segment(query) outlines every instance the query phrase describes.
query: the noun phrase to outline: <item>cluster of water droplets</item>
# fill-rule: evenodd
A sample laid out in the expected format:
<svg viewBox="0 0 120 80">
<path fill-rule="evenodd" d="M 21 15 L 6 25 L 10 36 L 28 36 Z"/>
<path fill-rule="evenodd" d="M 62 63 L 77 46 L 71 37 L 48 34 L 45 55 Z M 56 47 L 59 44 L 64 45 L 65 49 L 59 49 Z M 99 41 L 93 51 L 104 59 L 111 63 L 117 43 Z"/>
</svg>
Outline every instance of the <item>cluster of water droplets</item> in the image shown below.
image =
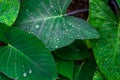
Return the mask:
<svg viewBox="0 0 120 80">
<path fill-rule="evenodd" d="M 32 70 L 30 69 L 27 74 L 26 71 L 24 74 L 23 72 L 23 77 L 28 77 L 26 76 L 32 73 Z"/>
</svg>

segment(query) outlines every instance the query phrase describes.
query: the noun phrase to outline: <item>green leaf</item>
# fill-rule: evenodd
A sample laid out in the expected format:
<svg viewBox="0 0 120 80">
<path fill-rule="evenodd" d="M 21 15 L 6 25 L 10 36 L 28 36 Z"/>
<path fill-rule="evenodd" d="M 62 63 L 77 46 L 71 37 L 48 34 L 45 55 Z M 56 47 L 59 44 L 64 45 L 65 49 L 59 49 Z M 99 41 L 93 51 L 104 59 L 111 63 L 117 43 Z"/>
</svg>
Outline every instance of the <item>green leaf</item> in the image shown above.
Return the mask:
<svg viewBox="0 0 120 80">
<path fill-rule="evenodd" d="M 3 23 L 9 25 L 7 26 L 11 26 L 14 22 L 15 21 L 19 11 L 20 5 L 20 4 L 19 0 L 0 0 L 0 23 Z"/>
<path fill-rule="evenodd" d="M 116 0 L 116 2 L 118 3 L 119 9 L 120 7 L 120 0 Z"/>
<path fill-rule="evenodd" d="M 95 57 L 98 65 L 100 69 L 100 70 L 103 74 L 107 80 L 120 80 L 120 23 L 117 23 L 120 21 L 116 21 L 119 19 L 116 19 L 116 18 L 112 11 L 107 4 L 108 3 L 106 3 L 102 0 L 90 0 L 90 6 L 89 21 L 93 26 L 99 30 L 101 37 L 97 40 L 93 42 L 94 52 Z"/>
<path fill-rule="evenodd" d="M 0 80 L 13 80 L 9 78 L 2 73 L 0 71 Z"/>
<path fill-rule="evenodd" d="M 66 61 L 57 59 L 56 62 L 57 68 L 57 72 L 62 75 L 70 79 L 70 80 L 74 80 L 72 79 L 73 75 L 74 65 L 74 61 Z"/>
<path fill-rule="evenodd" d="M 23 31 L 18 28 L 11 28 L 7 27 L 7 28 L 3 26 L 0 26 L 0 33 L 3 29 L 4 31 L 4 35 L 8 41 L 7 45 L 5 46 L 0 47 L 0 71 L 6 74 L 11 78 L 19 80 L 43 80 L 41 79 L 48 80 L 53 80 L 57 78 L 57 73 L 54 61 L 52 56 L 50 52 L 47 50 L 42 42 L 40 42 L 40 40 L 33 35 L 31 34 L 29 34 Z M 1 38 L 0 36 L 0 40 L 1 42 Z"/>
<path fill-rule="evenodd" d="M 74 75 L 73 79 L 74 77 L 74 80 L 93 80 L 93 76 L 96 69 L 96 65 L 97 67 L 95 60 L 91 58 L 93 58 L 94 57 L 90 58 L 82 63 L 81 65 L 77 64 L 75 66 Z"/>
<path fill-rule="evenodd" d="M 94 75 L 93 80 L 106 80 L 99 70 L 97 70 Z"/>
<path fill-rule="evenodd" d="M 65 14 L 66 10 L 68 6 L 71 2 L 71 0 L 63 0 L 65 1 L 57 0 L 30 0 L 32 1 L 23 0 L 22 3 L 19 15 L 15 24 L 16 25 L 22 29 L 28 32 L 30 32 L 34 34 L 41 39 L 42 42 L 44 42 L 48 49 L 51 50 L 51 51 L 61 47 L 66 46 L 73 42 L 76 39 L 83 39 L 98 38 L 99 36 L 98 32 L 89 25 L 86 21 L 79 18 L 71 17 L 72 16 L 67 16 L 67 14 Z"/>
<path fill-rule="evenodd" d="M 81 60 L 89 57 L 89 52 L 86 46 L 85 45 L 82 40 L 75 40 L 75 42 L 68 46 L 55 50 L 54 52 L 56 56 L 62 59 L 69 60 Z"/>
</svg>

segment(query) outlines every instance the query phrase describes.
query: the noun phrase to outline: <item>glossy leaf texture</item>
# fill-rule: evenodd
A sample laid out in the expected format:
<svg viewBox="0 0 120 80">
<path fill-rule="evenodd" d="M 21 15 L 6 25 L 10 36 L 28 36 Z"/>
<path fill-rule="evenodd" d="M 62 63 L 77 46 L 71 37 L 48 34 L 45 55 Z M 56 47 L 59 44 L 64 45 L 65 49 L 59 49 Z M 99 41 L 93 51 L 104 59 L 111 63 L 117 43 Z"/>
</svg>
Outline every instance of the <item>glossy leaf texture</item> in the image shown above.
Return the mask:
<svg viewBox="0 0 120 80">
<path fill-rule="evenodd" d="M 13 80 L 9 78 L 2 73 L 0 71 L 0 80 Z"/>
<path fill-rule="evenodd" d="M 59 74 L 70 79 L 70 80 L 74 80 L 73 79 L 72 76 L 73 78 L 74 65 L 74 61 L 68 61 L 56 59 L 57 71 Z"/>
<path fill-rule="evenodd" d="M 106 80 L 102 74 L 99 70 L 97 70 L 94 75 L 93 78 L 93 80 Z"/>
<path fill-rule="evenodd" d="M 37 38 L 33 35 L 23 31 L 18 28 L 11 28 L 4 26 L 0 26 L 0 33 L 3 33 L 6 39 L 6 43 L 7 45 L 0 47 L 0 71 L 6 74 L 7 74 L 7 76 L 13 79 L 20 80 L 43 80 L 41 79 L 48 80 L 53 80 L 57 78 L 57 73 L 55 63 L 51 54 L 46 48 L 44 44 Z M 0 41 L 3 40 L 1 36 L 0 38 Z"/>
<path fill-rule="evenodd" d="M 83 61 L 81 65 L 77 63 L 75 65 L 74 74 L 73 78 L 75 78 L 72 80 L 93 80 L 93 76 L 95 71 L 96 71 L 96 67 L 97 65 L 94 59 L 92 59 L 93 57 L 88 58 L 90 59 L 84 60 L 84 63 Z"/>
<path fill-rule="evenodd" d="M 20 5 L 20 4 L 19 0 L 0 0 L 0 23 L 3 23 L 9 25 L 7 26 L 11 26 L 15 21 L 19 11 Z"/>
<path fill-rule="evenodd" d="M 119 21 L 116 20 L 119 20 L 115 16 L 110 8 L 104 0 L 90 0 L 90 2 L 89 21 L 92 25 L 93 26 L 99 30 L 101 36 L 100 38 L 95 41 L 97 42 L 93 42 L 93 48 L 96 61 L 101 71 L 107 80 L 120 80 L 120 25 Z"/>
<path fill-rule="evenodd" d="M 58 49 L 54 51 L 54 54 L 58 57 L 65 60 L 80 60 L 85 59 L 89 57 L 89 52 L 87 48 L 83 42 L 82 40 L 75 40 L 73 43 L 68 46 Z"/>
<path fill-rule="evenodd" d="M 46 45 L 48 49 L 52 51 L 61 47 L 66 46 L 73 42 L 76 39 L 85 39 L 98 38 L 99 36 L 98 32 L 89 25 L 86 21 L 79 18 L 76 18 L 71 16 L 67 16 L 66 11 L 67 8 L 71 2 L 71 0 L 63 0 L 65 1 L 57 0 L 30 0 L 32 1 L 23 0 L 22 3 L 19 15 L 15 24 L 13 25 L 16 25 L 22 29 L 28 32 L 30 32 L 34 34 L 39 38 L 40 38 L 42 42 Z"/>
</svg>

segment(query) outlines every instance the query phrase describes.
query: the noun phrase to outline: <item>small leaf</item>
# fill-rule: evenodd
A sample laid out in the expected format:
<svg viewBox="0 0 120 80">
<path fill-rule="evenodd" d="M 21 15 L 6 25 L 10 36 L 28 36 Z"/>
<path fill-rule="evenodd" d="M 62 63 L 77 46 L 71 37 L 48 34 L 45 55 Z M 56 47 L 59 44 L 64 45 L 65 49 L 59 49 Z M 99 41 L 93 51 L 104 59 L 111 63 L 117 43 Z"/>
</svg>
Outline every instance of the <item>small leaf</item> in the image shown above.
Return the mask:
<svg viewBox="0 0 120 80">
<path fill-rule="evenodd" d="M 93 58 L 94 57 L 90 58 L 84 62 L 80 65 L 76 64 L 75 67 L 74 76 L 74 80 L 93 80 L 93 76 L 96 69 L 96 65 L 97 67 L 95 60 L 91 58 Z"/>
<path fill-rule="evenodd" d="M 70 79 L 70 80 L 74 80 L 72 79 L 74 67 L 74 62 L 72 61 L 66 61 L 57 59 L 56 62 L 57 68 L 57 72 L 62 75 Z"/>
<path fill-rule="evenodd" d="M 11 26 L 14 22 L 15 21 L 19 11 L 20 5 L 20 4 L 19 0 L 0 0 L 0 23 L 3 23 L 9 25 L 7 26 Z"/>
<path fill-rule="evenodd" d="M 100 70 L 103 74 L 107 80 L 120 80 L 120 23 L 117 22 L 120 22 L 116 20 L 118 20 L 115 16 L 110 8 L 107 4 L 108 3 L 103 1 L 105 0 L 90 0 L 90 9 L 89 13 L 90 11 L 89 21 L 93 26 L 99 30 L 101 37 L 97 40 L 93 42 L 93 46 L 95 58 L 98 65 L 100 69 Z"/>
<path fill-rule="evenodd" d="M 32 33 L 39 37 L 42 41 L 46 45 L 48 49 L 52 51 L 56 49 L 61 48 L 61 47 L 69 45 L 71 43 L 76 39 L 85 39 L 98 38 L 99 36 L 98 32 L 89 25 L 86 21 L 79 18 L 72 17 L 70 16 L 66 16 L 65 13 L 68 6 L 71 2 L 71 0 L 66 0 L 62 1 L 60 0 L 30 0 L 32 1 L 23 0 L 22 3 L 19 15 L 15 24 L 14 25 L 19 27 L 24 30 Z M 34 8 L 33 6 L 34 4 Z"/>
<path fill-rule="evenodd" d="M 5 46 L 0 47 L 0 71 L 8 75 L 8 77 L 19 80 L 43 80 L 41 79 L 48 80 L 53 80 L 57 78 L 56 69 L 54 61 L 52 56 L 50 52 L 45 48 L 44 44 L 40 42 L 40 40 L 36 38 L 36 37 L 31 34 L 29 34 L 23 31 L 18 28 L 12 28 L 1 26 L 0 27 L 0 32 L 4 31 L 3 32 L 5 33 L 3 33 L 6 38 L 8 41 Z M 0 40 L 1 42 L 1 38 L 0 36 Z"/>
<path fill-rule="evenodd" d="M 83 42 L 82 40 L 76 40 L 75 42 L 68 46 L 55 50 L 54 52 L 57 57 L 67 60 L 81 60 L 89 57 L 89 52 L 87 48 Z"/>
<path fill-rule="evenodd" d="M 106 80 L 99 70 L 97 70 L 94 75 L 93 80 Z"/>
</svg>

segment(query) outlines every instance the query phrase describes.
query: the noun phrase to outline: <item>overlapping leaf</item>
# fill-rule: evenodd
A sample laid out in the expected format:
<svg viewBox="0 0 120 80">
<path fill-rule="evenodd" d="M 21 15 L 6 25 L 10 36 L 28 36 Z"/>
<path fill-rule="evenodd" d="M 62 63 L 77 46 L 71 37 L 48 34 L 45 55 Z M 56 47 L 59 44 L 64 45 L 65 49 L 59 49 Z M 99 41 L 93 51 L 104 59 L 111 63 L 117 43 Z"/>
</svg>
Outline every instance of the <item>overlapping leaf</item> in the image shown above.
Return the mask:
<svg viewBox="0 0 120 80">
<path fill-rule="evenodd" d="M 50 50 L 54 50 L 61 47 L 68 45 L 74 41 L 76 39 L 84 39 L 97 38 L 99 37 L 98 32 L 94 29 L 89 26 L 87 22 L 81 19 L 73 17 L 63 15 L 66 13 L 66 10 L 69 5 L 71 1 L 71 0 L 37 0 L 30 0 L 32 1 L 23 0 L 22 2 L 21 9 L 19 15 L 15 24 L 24 30 L 32 33 L 39 37 L 46 45 L 49 49 Z"/>
<path fill-rule="evenodd" d="M 0 0 L 0 22 L 8 25 L 9 26 L 11 26 L 14 22 L 18 14 L 19 10 L 20 4 L 19 0 Z"/>
<path fill-rule="evenodd" d="M 74 80 L 71 78 L 73 77 L 74 65 L 74 61 L 66 61 L 57 59 L 56 61 L 57 69 L 58 73 L 70 79 L 70 80 Z"/>
<path fill-rule="evenodd" d="M 0 71 L 6 74 L 11 78 L 18 80 L 53 80 L 57 77 L 56 73 L 56 69 L 55 64 L 53 58 L 50 53 L 40 41 L 39 39 L 38 39 L 34 36 L 25 32 L 20 30 L 21 29 L 15 28 L 9 28 L 2 25 L 2 27 L 0 24 L 0 33 L 4 33 L 3 34 L 5 37 L 6 42 L 5 42 L 7 45 L 0 47 Z M 1 36 L 0 38 L 0 41 L 3 40 Z"/>
<path fill-rule="evenodd" d="M 70 45 L 56 50 L 54 51 L 55 55 L 59 57 L 60 58 L 67 60 L 80 60 L 85 59 L 89 57 L 89 52 L 87 48 L 83 42 L 82 40 L 75 40 L 75 42 L 74 42 Z"/>
<path fill-rule="evenodd" d="M 73 79 L 74 78 L 73 80 L 92 80 L 93 78 L 94 73 L 96 69 L 96 65 L 97 67 L 95 60 L 91 58 L 93 58 L 94 57 L 90 58 L 81 64 L 82 65 L 76 64 L 75 66 L 74 75 Z"/>
<path fill-rule="evenodd" d="M 119 20 L 118 22 L 115 16 L 112 12 L 112 11 L 104 0 L 90 0 L 90 15 L 89 20 L 91 24 L 97 28 L 100 32 L 101 37 L 97 40 L 96 41 L 95 43 L 94 41 L 94 54 L 98 65 L 101 71 L 106 78 L 108 80 L 120 80 L 120 25 Z M 119 14 L 118 16 L 120 16 Z"/>
</svg>

